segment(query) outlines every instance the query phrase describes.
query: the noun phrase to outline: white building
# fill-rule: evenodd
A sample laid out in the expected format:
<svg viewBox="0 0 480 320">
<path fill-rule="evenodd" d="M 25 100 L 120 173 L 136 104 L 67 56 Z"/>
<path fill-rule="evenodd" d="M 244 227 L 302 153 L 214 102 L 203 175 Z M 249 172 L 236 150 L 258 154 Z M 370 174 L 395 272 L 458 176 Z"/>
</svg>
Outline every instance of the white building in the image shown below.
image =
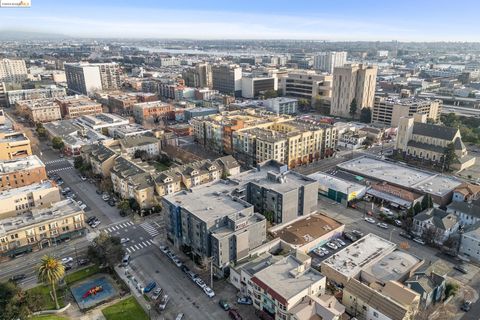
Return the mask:
<svg viewBox="0 0 480 320">
<path fill-rule="evenodd" d="M 120 140 L 120 144 L 122 149 L 122 153 L 126 153 L 129 157 L 134 157 L 136 151 L 144 151 L 150 157 L 154 157 L 159 155 L 160 149 L 160 142 L 157 138 L 148 136 L 136 135 L 138 136 L 134 136 L 126 137 Z"/>
<path fill-rule="evenodd" d="M 461 239 L 461 243 L 459 253 L 467 256 L 473 260 L 480 261 L 480 223 L 476 223 L 466 228 L 463 233 Z"/>
<path fill-rule="evenodd" d="M 314 56 L 314 69 L 332 74 L 335 67 L 342 67 L 347 61 L 347 52 L 341 51 L 343 52 L 337 52 L 334 51 L 330 52 L 321 52 Z"/>
<path fill-rule="evenodd" d="M 69 64 L 64 65 L 67 82 L 68 89 L 78 94 L 83 94 L 88 95 L 92 94 L 96 91 L 102 90 L 102 83 L 100 73 L 98 66 L 89 64 L 83 64 L 79 63 Z"/>
<path fill-rule="evenodd" d="M 278 79 L 275 77 L 256 77 L 252 76 L 246 76 L 242 77 L 242 97 L 247 98 L 255 98 L 267 91 L 278 90 Z"/>
<path fill-rule="evenodd" d="M 0 59 L 0 82 L 4 82 L 9 83 L 7 82 L 17 83 L 22 82 L 27 79 L 28 75 L 26 65 L 24 60 L 14 59 Z"/>
<path fill-rule="evenodd" d="M 298 100 L 293 98 L 277 97 L 278 98 L 274 98 L 268 99 L 263 101 L 264 106 L 268 109 L 266 110 L 273 112 L 277 114 L 297 114 Z"/>
</svg>

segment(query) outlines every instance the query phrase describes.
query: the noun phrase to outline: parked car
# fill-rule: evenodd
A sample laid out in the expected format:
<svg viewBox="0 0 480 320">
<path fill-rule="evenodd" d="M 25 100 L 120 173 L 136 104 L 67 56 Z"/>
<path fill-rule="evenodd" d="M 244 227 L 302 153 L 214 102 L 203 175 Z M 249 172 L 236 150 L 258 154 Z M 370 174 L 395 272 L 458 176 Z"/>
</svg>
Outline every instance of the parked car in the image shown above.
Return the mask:
<svg viewBox="0 0 480 320">
<path fill-rule="evenodd" d="M 102 195 L 102 191 L 98 189 L 97 188 L 96 192 L 98 195 Z"/>
<path fill-rule="evenodd" d="M 159 247 L 162 252 L 166 254 L 169 250 L 169 248 L 167 246 L 161 245 Z"/>
<path fill-rule="evenodd" d="M 90 261 L 90 260 L 85 258 L 83 259 L 78 260 L 78 265 L 81 266 L 87 265 Z"/>
<path fill-rule="evenodd" d="M 22 280 L 26 278 L 26 275 L 24 274 L 19 274 L 12 276 L 10 279 L 10 281 L 16 282 Z"/>
<path fill-rule="evenodd" d="M 215 295 L 214 291 L 209 287 L 207 286 L 206 285 L 203 289 L 205 293 L 208 297 L 213 298 Z"/>
<path fill-rule="evenodd" d="M 230 309 L 230 305 L 228 304 L 226 300 L 222 299 L 220 301 L 219 299 L 219 304 L 222 309 L 226 311 L 228 311 Z"/>
<path fill-rule="evenodd" d="M 399 234 L 400 236 L 408 239 L 412 239 L 412 236 L 408 233 L 404 232 L 400 232 Z"/>
<path fill-rule="evenodd" d="M 102 223 L 101 222 L 100 220 L 95 220 L 94 223 L 91 224 L 92 229 L 93 228 L 95 228 Z"/>
<path fill-rule="evenodd" d="M 472 302 L 468 300 L 465 300 L 461 307 L 461 310 L 467 312 L 471 309 Z"/>
<path fill-rule="evenodd" d="M 183 264 L 181 260 L 177 258 L 176 258 L 172 259 L 172 260 L 176 266 L 180 268 Z"/>
<path fill-rule="evenodd" d="M 120 243 L 123 244 L 127 243 L 131 240 L 128 238 L 121 238 Z"/>
<path fill-rule="evenodd" d="M 467 274 L 468 272 L 468 271 L 465 266 L 464 266 L 460 264 L 456 265 L 453 268 L 456 270 L 462 272 L 460 273 Z"/>
<path fill-rule="evenodd" d="M 114 200 L 110 199 L 107 203 L 112 207 L 114 207 L 116 204 Z"/>
<path fill-rule="evenodd" d="M 401 221 L 397 219 L 395 220 L 394 221 L 395 225 L 399 226 L 400 228 L 402 225 L 402 221 Z"/>
<path fill-rule="evenodd" d="M 252 299 L 249 297 L 241 297 L 237 299 L 237 303 L 239 304 L 248 305 L 252 305 L 253 303 Z"/>
<path fill-rule="evenodd" d="M 80 176 L 80 177 L 82 181 L 86 181 L 88 179 L 84 176 Z"/>
<path fill-rule="evenodd" d="M 324 255 L 328 255 L 330 252 L 330 251 L 323 247 L 319 248 L 323 251 Z"/>
<path fill-rule="evenodd" d="M 206 285 L 203 281 L 202 279 L 198 278 L 197 278 L 194 280 L 197 285 L 201 288 L 204 289 L 202 288 L 206 287 Z"/>
<path fill-rule="evenodd" d="M 166 293 L 162 298 L 159 304 L 158 305 L 159 310 L 164 311 L 166 307 L 168 302 L 170 299 L 168 295 Z"/>
<path fill-rule="evenodd" d="M 198 277 L 199 276 L 192 271 L 187 271 L 189 272 L 186 272 L 189 277 L 190 277 L 192 281 L 195 281 Z"/>
<path fill-rule="evenodd" d="M 388 229 L 388 225 L 385 223 L 378 223 L 377 226 L 384 229 Z"/>
<path fill-rule="evenodd" d="M 356 230 L 353 230 L 352 233 L 359 238 L 363 237 L 364 235 L 364 233 L 360 231 Z"/>
<path fill-rule="evenodd" d="M 313 252 L 321 257 L 323 257 L 325 255 L 323 251 L 318 248 L 315 248 L 313 251 Z"/>
<path fill-rule="evenodd" d="M 413 239 L 413 241 L 422 245 L 424 245 L 427 243 L 422 239 L 417 237 Z"/>
<path fill-rule="evenodd" d="M 153 290 L 156 286 L 156 282 L 153 281 L 151 282 L 145 287 L 143 292 L 146 293 L 148 293 Z"/>
<path fill-rule="evenodd" d="M 154 300 L 157 300 L 160 296 L 162 294 L 163 290 L 162 288 L 157 288 L 153 293 L 151 298 Z"/>
<path fill-rule="evenodd" d="M 354 242 L 358 240 L 356 236 L 352 233 L 346 232 L 344 232 L 344 237 L 352 242 Z"/>
<path fill-rule="evenodd" d="M 66 257 L 61 259 L 61 263 L 65 265 L 66 264 L 73 262 L 75 260 L 71 257 Z"/>
<path fill-rule="evenodd" d="M 97 219 L 96 216 L 93 216 L 89 217 L 86 221 L 88 224 L 92 222 L 96 219 Z"/>
<path fill-rule="evenodd" d="M 327 246 L 333 250 L 339 249 L 338 248 L 333 242 L 329 242 L 325 244 L 327 245 L 325 246 Z"/>
<path fill-rule="evenodd" d="M 229 313 L 229 317 L 233 320 L 242 320 L 242 318 L 238 311 L 235 309 L 230 309 L 228 315 Z"/>
<path fill-rule="evenodd" d="M 374 219 L 369 217 L 367 217 L 366 216 L 365 221 L 369 223 L 374 224 L 376 223 Z"/>
<path fill-rule="evenodd" d="M 104 201 L 108 201 L 110 198 L 111 197 L 107 194 L 104 194 L 103 193 L 102 198 Z"/>
<path fill-rule="evenodd" d="M 88 207 L 87 206 L 86 204 L 82 204 L 81 206 L 80 204 L 80 208 L 83 210 L 84 210 Z"/>
<path fill-rule="evenodd" d="M 128 265 L 130 260 L 130 256 L 129 254 L 125 254 L 122 260 L 122 264 L 125 266 L 127 266 Z"/>
<path fill-rule="evenodd" d="M 345 246 L 347 244 L 341 239 L 337 238 L 336 241 L 338 243 L 342 246 Z"/>
</svg>

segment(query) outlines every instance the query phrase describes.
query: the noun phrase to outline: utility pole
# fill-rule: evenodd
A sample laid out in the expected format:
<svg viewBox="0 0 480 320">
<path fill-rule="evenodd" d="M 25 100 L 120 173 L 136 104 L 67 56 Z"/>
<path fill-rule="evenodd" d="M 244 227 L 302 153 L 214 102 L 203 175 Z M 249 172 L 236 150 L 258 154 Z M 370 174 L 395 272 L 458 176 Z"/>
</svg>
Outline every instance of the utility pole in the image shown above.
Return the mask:
<svg viewBox="0 0 480 320">
<path fill-rule="evenodd" d="M 213 291 L 213 257 L 214 256 L 210 257 L 210 287 Z"/>
</svg>

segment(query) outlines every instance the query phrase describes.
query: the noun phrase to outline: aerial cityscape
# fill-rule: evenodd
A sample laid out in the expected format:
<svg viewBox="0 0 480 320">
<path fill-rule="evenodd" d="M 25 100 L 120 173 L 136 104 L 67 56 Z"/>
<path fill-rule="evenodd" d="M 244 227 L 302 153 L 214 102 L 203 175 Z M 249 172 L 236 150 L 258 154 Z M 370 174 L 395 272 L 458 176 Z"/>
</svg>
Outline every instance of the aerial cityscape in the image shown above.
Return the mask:
<svg viewBox="0 0 480 320">
<path fill-rule="evenodd" d="M 480 320 L 480 3 L 473 1 L 352 1 L 192 1 L 176 2 L 0 0 L 0 320 L 152 320 Z"/>
</svg>

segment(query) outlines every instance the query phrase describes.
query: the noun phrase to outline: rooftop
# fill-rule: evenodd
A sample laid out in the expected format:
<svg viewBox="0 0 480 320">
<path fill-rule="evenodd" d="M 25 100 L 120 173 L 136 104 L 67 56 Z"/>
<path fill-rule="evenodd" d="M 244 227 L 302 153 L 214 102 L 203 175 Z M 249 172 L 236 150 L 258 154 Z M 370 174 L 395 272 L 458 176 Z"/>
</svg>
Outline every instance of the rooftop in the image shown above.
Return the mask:
<svg viewBox="0 0 480 320">
<path fill-rule="evenodd" d="M 56 102 L 54 98 L 47 98 L 45 99 L 41 99 L 27 100 L 17 101 L 16 103 L 22 107 L 27 108 L 32 110 L 36 109 L 49 108 L 57 108 L 59 109 L 60 107 Z"/>
<path fill-rule="evenodd" d="M 9 129 L 7 129 L 7 130 L 1 133 L 0 136 L 0 142 L 3 143 L 11 143 L 16 142 L 27 141 L 29 140 L 23 132 L 20 132 Z"/>
<path fill-rule="evenodd" d="M 44 190 L 52 188 L 56 187 L 55 186 L 50 180 L 46 180 L 41 182 L 32 184 L 27 186 L 5 190 L 0 192 L 0 200 L 8 199 L 9 198 L 15 196 L 21 195 L 26 193 L 33 192 L 40 190 Z"/>
<path fill-rule="evenodd" d="M 0 174 L 6 174 L 23 170 L 28 170 L 41 167 L 45 167 L 43 163 L 36 155 L 29 156 L 13 160 L 5 160 L 0 163 Z"/>
<path fill-rule="evenodd" d="M 388 254 L 366 268 L 362 272 L 362 278 L 364 273 L 369 275 L 374 278 L 381 283 L 385 283 L 391 280 L 398 281 L 410 273 L 410 271 L 418 265 L 421 261 L 420 259 L 406 252 L 397 250 Z"/>
<path fill-rule="evenodd" d="M 6 235 L 9 232 L 13 230 L 18 230 L 22 228 L 30 226 L 43 222 L 69 215 L 73 213 L 83 213 L 83 210 L 78 206 L 77 202 L 71 199 L 67 199 L 52 204 L 52 206 L 48 208 L 38 209 L 34 209 L 30 212 L 23 214 L 19 216 L 7 218 L 0 220 L 0 236 Z"/>
<path fill-rule="evenodd" d="M 359 273 L 360 271 L 376 261 L 380 258 L 391 252 L 396 248 L 396 244 L 393 243 L 376 235 L 370 233 L 365 236 L 364 237 L 341 250 L 322 262 L 322 266 L 326 265 L 332 268 L 338 272 L 348 277 L 353 277 Z"/>
<path fill-rule="evenodd" d="M 421 192 L 427 192 L 433 195 L 437 195 L 442 196 L 448 193 L 461 184 L 461 182 L 451 177 L 435 173 L 425 171 L 388 161 L 381 160 L 365 156 L 350 160 L 337 165 L 338 168 L 354 173 L 360 176 L 368 177 L 372 179 L 384 181 L 403 187 L 411 188 Z"/>
<path fill-rule="evenodd" d="M 279 237 L 284 241 L 295 246 L 299 246 L 310 243 L 312 241 L 342 226 L 341 223 L 327 216 L 315 213 L 307 216 L 303 219 L 295 221 L 283 227 L 282 229 L 272 232 L 275 237 Z"/>
<path fill-rule="evenodd" d="M 308 177 L 315 180 L 319 182 L 319 187 L 322 189 L 327 189 L 323 191 L 328 191 L 328 189 L 336 190 L 346 194 L 354 192 L 360 192 L 365 189 L 365 186 L 328 174 L 321 172 L 317 172 L 312 174 L 308 175 Z"/>
<path fill-rule="evenodd" d="M 132 147 L 148 145 L 153 144 L 157 144 L 160 142 L 157 138 L 149 136 L 141 135 L 137 135 L 133 136 L 128 136 L 124 138 L 120 139 L 120 144 L 121 144 L 123 148 L 132 148 Z"/>
<path fill-rule="evenodd" d="M 308 267 L 305 267 L 304 262 L 299 261 L 298 259 L 291 255 L 286 257 L 266 268 L 256 273 L 251 280 L 276 299 L 286 305 L 289 300 L 297 295 L 302 291 L 314 285 L 325 277 L 317 271 Z"/>
</svg>

